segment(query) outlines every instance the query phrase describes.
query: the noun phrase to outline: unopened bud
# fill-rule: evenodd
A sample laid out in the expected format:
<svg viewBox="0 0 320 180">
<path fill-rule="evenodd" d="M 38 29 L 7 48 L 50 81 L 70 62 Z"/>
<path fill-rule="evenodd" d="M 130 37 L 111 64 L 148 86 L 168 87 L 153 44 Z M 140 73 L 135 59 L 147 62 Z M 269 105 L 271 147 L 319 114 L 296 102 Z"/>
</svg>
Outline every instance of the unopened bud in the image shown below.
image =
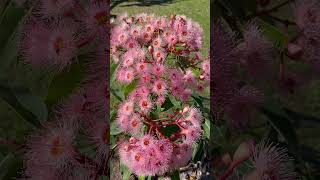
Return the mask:
<svg viewBox="0 0 320 180">
<path fill-rule="evenodd" d="M 182 114 L 184 114 L 188 112 L 189 110 L 189 106 L 188 106 L 184 107 L 184 108 L 182 112 Z"/>
<path fill-rule="evenodd" d="M 129 140 L 130 144 L 134 144 L 138 141 L 135 137 L 131 137 Z"/>
<path fill-rule="evenodd" d="M 245 179 L 248 180 L 256 180 L 260 179 L 259 176 L 258 172 L 255 170 L 252 171 L 248 174 L 247 174 Z"/>
<path fill-rule="evenodd" d="M 289 43 L 287 49 L 288 47 L 288 56 L 294 59 L 296 59 L 301 57 L 303 53 L 303 49 L 302 47 L 298 45 L 293 43 Z"/>
<path fill-rule="evenodd" d="M 228 166 L 228 165 L 232 163 L 232 161 L 231 157 L 229 153 L 227 153 L 223 155 L 221 159 L 224 164 Z"/>
<path fill-rule="evenodd" d="M 247 159 L 251 156 L 252 151 L 253 141 L 249 140 L 251 141 L 248 141 L 241 143 L 234 154 L 233 159 L 233 161 L 234 163 L 241 162 Z"/>
<path fill-rule="evenodd" d="M 205 76 L 204 75 L 200 75 L 199 78 L 201 80 L 205 80 Z"/>
<path fill-rule="evenodd" d="M 150 53 L 153 53 L 153 48 L 154 47 L 150 46 L 149 45 L 148 50 Z"/>
</svg>

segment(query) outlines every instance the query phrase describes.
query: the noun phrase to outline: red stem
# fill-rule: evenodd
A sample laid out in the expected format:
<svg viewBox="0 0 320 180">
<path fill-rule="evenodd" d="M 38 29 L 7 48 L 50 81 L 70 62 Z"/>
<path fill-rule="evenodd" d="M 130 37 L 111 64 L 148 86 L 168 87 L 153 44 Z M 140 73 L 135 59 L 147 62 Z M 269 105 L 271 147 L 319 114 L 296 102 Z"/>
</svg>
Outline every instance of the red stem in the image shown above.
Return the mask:
<svg viewBox="0 0 320 180">
<path fill-rule="evenodd" d="M 243 160 L 231 163 L 227 170 L 225 172 L 219 179 L 220 180 L 225 180 L 232 174 L 234 169 L 240 164 L 248 159 L 248 158 L 244 159 Z"/>
</svg>

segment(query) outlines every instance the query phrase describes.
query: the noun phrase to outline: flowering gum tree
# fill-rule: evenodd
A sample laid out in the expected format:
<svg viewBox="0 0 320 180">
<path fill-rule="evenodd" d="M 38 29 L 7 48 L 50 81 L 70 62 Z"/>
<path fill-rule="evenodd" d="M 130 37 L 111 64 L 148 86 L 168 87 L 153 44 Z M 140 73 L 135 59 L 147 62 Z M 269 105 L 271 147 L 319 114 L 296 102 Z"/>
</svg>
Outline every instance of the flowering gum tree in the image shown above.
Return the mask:
<svg viewBox="0 0 320 180">
<path fill-rule="evenodd" d="M 117 111 L 116 123 L 121 130 L 130 136 L 129 140 L 123 139 L 118 142 L 121 162 L 138 176 L 147 176 L 162 175 L 168 171 L 172 171 L 188 164 L 192 157 L 193 146 L 201 137 L 203 133 L 202 124 L 203 115 L 199 108 L 194 106 L 191 96 L 203 92 L 209 84 L 209 59 L 203 60 L 200 52 L 202 45 L 202 35 L 203 31 L 199 24 L 182 15 L 172 15 L 170 18 L 151 14 L 140 14 L 133 16 L 123 14 L 113 21 L 111 35 L 111 53 L 113 60 L 117 65 L 115 81 L 120 85 L 134 87 L 119 105 Z"/>
</svg>

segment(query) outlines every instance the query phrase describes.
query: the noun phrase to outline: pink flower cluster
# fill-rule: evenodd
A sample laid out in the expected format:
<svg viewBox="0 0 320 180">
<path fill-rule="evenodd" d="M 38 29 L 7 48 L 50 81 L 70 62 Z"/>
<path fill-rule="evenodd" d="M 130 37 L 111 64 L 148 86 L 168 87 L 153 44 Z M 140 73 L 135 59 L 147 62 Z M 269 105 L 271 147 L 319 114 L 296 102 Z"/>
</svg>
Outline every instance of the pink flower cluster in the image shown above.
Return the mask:
<svg viewBox="0 0 320 180">
<path fill-rule="evenodd" d="M 212 59 L 212 73 L 211 80 L 213 84 L 213 112 L 220 118 L 226 118 L 229 126 L 234 129 L 239 129 L 246 128 L 250 119 L 255 111 L 255 108 L 263 102 L 263 93 L 256 88 L 250 85 L 246 77 L 250 77 L 250 80 L 266 81 L 274 75 L 272 75 L 273 48 L 271 43 L 266 40 L 257 26 L 253 23 L 248 24 L 244 32 L 244 38 L 242 42 L 235 39 L 232 33 L 229 32 L 223 28 L 223 25 L 220 21 L 215 27 L 214 32 L 215 42 L 213 46 L 214 51 Z M 235 42 L 240 42 L 239 44 Z"/>
<path fill-rule="evenodd" d="M 148 176 L 159 175 L 163 174 L 169 170 L 183 166 L 191 159 L 192 155 L 192 149 L 189 145 L 185 144 L 173 144 L 168 140 L 162 139 L 157 141 L 152 135 L 146 135 L 140 139 L 131 138 L 129 142 L 121 144 L 120 151 L 120 155 L 121 161 L 125 163 L 135 174 L 143 176 Z"/>
<path fill-rule="evenodd" d="M 184 16 L 175 15 L 170 18 L 164 17 L 158 17 L 152 14 L 141 14 L 134 16 L 125 15 L 118 16 L 112 24 L 113 28 L 111 34 L 111 52 L 114 62 L 118 64 L 116 75 L 116 80 L 121 84 L 137 83 L 136 87 L 128 96 L 126 100 L 119 105 L 118 114 L 116 121 L 121 130 L 133 136 L 130 140 L 121 142 L 119 148 L 119 152 L 121 160 L 131 171 L 140 176 L 147 176 L 160 175 L 185 165 L 191 160 L 193 150 L 192 145 L 198 141 L 202 134 L 202 115 L 199 109 L 188 106 L 188 101 L 193 93 L 203 91 L 207 86 L 209 82 L 210 70 L 209 58 L 202 62 L 199 51 L 202 46 L 202 29 L 198 24 L 189 19 Z M 169 95 L 183 103 L 184 110 L 175 110 L 169 114 L 162 112 L 158 113 L 159 119 L 152 118 L 151 114 L 156 112 L 164 103 L 167 99 Z M 163 132 L 164 129 L 173 125 L 179 129 L 172 134 L 168 135 Z"/>
<path fill-rule="evenodd" d="M 76 61 L 80 48 L 94 41 L 106 42 L 109 25 L 107 14 L 107 4 L 99 1 L 89 1 L 88 5 L 86 9 L 78 2 L 74 0 L 62 0 L 54 1 L 40 0 L 38 4 L 37 1 L 32 1 L 29 5 L 33 7 L 32 15 L 25 20 L 23 30 L 20 37 L 20 42 L 19 46 L 20 54 L 25 63 L 32 65 L 33 68 L 42 68 L 59 71 L 64 69 Z"/>
<path fill-rule="evenodd" d="M 161 105 L 164 101 L 166 93 L 170 93 L 181 100 L 187 101 L 192 93 L 192 88 L 197 87 L 198 79 L 190 68 L 182 70 L 175 67 L 179 63 L 191 65 L 200 60 L 200 54 L 199 50 L 202 45 L 202 29 L 198 24 L 183 16 L 174 16 L 170 19 L 163 17 L 157 17 L 153 15 L 144 14 L 140 14 L 136 16 L 129 16 L 125 15 L 118 17 L 111 34 L 111 51 L 114 61 L 119 64 L 117 72 L 117 80 L 122 83 L 128 84 L 137 79 L 139 88 L 131 96 L 131 101 L 139 101 L 147 103 L 145 107 L 141 106 L 144 111 L 148 111 L 153 107 L 150 103 L 149 95 L 154 94 L 157 96 L 156 102 Z M 143 97 L 143 99 L 136 99 L 136 97 Z"/>
<path fill-rule="evenodd" d="M 109 49 L 106 45 L 108 41 L 107 34 L 109 25 L 107 9 L 107 3 L 100 1 L 88 1 L 85 9 L 78 1 L 70 0 L 62 0 L 54 1 L 40 0 L 38 4 L 34 2 L 27 5 L 32 6 L 32 12 L 23 25 L 21 36 L 20 50 L 20 54 L 24 63 L 31 65 L 34 70 L 54 70 L 55 74 L 61 71 L 68 71 L 68 67 L 79 61 L 86 66 L 85 75 L 79 83 L 80 87 L 75 88 L 71 94 L 56 105 L 54 107 L 48 121 L 43 123 L 35 133 L 33 133 L 27 145 L 26 153 L 24 158 L 25 166 L 24 176 L 28 179 L 50 179 L 80 180 L 97 179 L 103 175 L 107 175 L 108 167 L 109 147 L 110 131 L 108 119 L 109 93 L 107 70 L 109 66 L 107 59 L 107 54 Z M 86 59 L 80 58 L 80 49 L 86 46 L 90 44 L 90 50 L 86 52 Z M 83 151 L 79 145 L 87 147 L 86 151 Z M 35 16 L 40 14 L 42 18 Z M 79 135 L 81 135 L 81 141 L 79 141 Z"/>
<path fill-rule="evenodd" d="M 137 115 L 137 113 L 130 116 L 122 114 L 118 117 L 117 121 L 121 129 L 129 133 L 137 133 L 141 132 L 141 125 L 144 123 L 149 125 L 149 133 L 140 138 L 133 137 L 127 142 L 120 143 L 120 147 L 119 149 L 122 162 L 130 168 L 136 175 L 149 175 L 162 174 L 170 170 L 173 170 L 187 164 L 191 158 L 193 148 L 192 145 L 198 141 L 202 134 L 201 123 L 202 116 L 199 110 L 195 108 L 190 108 L 186 107 L 184 110 L 179 112 L 167 119 L 167 120 L 176 119 L 172 122 L 167 121 L 166 126 L 174 125 L 178 126 L 180 130 L 169 137 L 164 136 L 161 131 L 163 126 L 160 122 L 159 124 L 143 115 Z"/>
</svg>

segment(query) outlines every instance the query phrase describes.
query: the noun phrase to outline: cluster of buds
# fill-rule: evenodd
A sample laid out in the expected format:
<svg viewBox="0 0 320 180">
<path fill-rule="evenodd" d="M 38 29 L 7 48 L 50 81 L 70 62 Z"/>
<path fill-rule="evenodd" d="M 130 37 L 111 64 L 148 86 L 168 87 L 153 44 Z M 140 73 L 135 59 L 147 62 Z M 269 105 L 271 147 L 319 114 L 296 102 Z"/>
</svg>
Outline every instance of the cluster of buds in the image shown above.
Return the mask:
<svg viewBox="0 0 320 180">
<path fill-rule="evenodd" d="M 160 175 L 185 165 L 191 160 L 193 150 L 192 145 L 199 140 L 202 134 L 201 121 L 202 123 L 202 115 L 199 109 L 192 107 L 188 105 L 190 97 L 193 93 L 203 91 L 209 82 L 210 67 L 209 59 L 202 61 L 199 51 L 202 45 L 202 28 L 196 23 L 184 16 L 175 15 L 170 18 L 164 17 L 160 17 L 150 14 L 141 14 L 134 16 L 129 16 L 125 14 L 116 18 L 112 24 L 113 28 L 111 34 L 111 52 L 114 62 L 119 64 L 116 74 L 116 80 L 121 84 L 137 83 L 136 88 L 129 94 L 127 99 L 119 105 L 117 123 L 121 130 L 131 135 L 129 142 L 125 141 L 120 143 L 119 149 L 121 161 L 133 172 L 137 175 L 144 176 Z M 183 103 L 185 108 L 183 110 L 175 109 L 170 115 L 158 111 L 168 98 L 169 95 Z M 174 127 L 177 129 L 171 134 L 165 134 L 164 130 L 169 127 Z M 153 116 L 154 112 L 158 112 L 158 119 Z"/>
</svg>

